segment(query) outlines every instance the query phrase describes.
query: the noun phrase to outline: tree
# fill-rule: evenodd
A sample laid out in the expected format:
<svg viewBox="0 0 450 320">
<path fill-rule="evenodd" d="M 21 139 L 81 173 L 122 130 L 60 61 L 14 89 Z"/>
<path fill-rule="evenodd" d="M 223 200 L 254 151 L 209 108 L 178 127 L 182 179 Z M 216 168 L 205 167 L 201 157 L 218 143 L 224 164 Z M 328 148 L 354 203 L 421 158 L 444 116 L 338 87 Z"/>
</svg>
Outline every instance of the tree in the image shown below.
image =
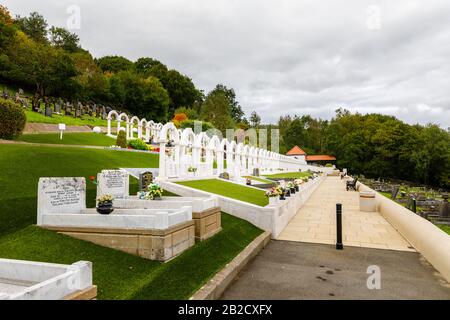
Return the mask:
<svg viewBox="0 0 450 320">
<path fill-rule="evenodd" d="M 74 52 L 79 49 L 79 38 L 75 33 L 71 33 L 67 30 L 63 28 L 57 27 L 50 27 L 50 41 L 53 46 L 63 49 L 70 52 Z"/>
<path fill-rule="evenodd" d="M 133 67 L 133 62 L 132 62 L 124 57 L 120 56 L 106 56 L 96 60 L 97 65 L 101 68 L 102 71 L 106 72 L 117 73 L 121 71 L 127 71 L 132 69 Z"/>
<path fill-rule="evenodd" d="M 13 20 L 8 10 L 4 7 L 0 5 L 0 54 L 5 51 L 4 50 L 10 43 L 12 38 L 13 38 L 15 31 L 13 24 Z"/>
<path fill-rule="evenodd" d="M 3 77 L 14 81 L 18 83 L 23 83 L 29 85 L 35 85 L 36 93 L 41 96 L 62 90 L 71 85 L 73 81 L 73 77 L 77 75 L 72 59 L 63 49 L 55 49 L 47 44 L 34 41 L 21 32 L 17 32 L 13 42 L 8 49 L 8 60 L 5 66 L 6 68 L 0 73 Z"/>
<path fill-rule="evenodd" d="M 234 89 L 230 88 L 228 88 L 224 85 L 222 84 L 218 84 L 212 92 L 214 93 L 218 92 L 222 92 L 226 97 L 228 101 L 228 106 L 232 119 L 236 122 L 243 122 L 243 119 L 245 114 L 242 109 L 242 108 L 239 103 L 236 99 L 236 95 Z"/>
<path fill-rule="evenodd" d="M 229 102 L 226 96 L 223 92 L 212 91 L 208 95 L 205 100 L 201 108 L 201 112 L 200 116 L 202 120 L 210 122 L 219 130 L 223 133 L 226 133 L 226 129 L 234 128 L 234 123 L 229 111 Z"/>
<path fill-rule="evenodd" d="M 255 112 L 257 111 L 253 111 L 251 114 L 250 118 L 250 122 L 252 126 L 252 127 L 257 128 L 260 126 L 261 120 L 260 116 Z"/>
<path fill-rule="evenodd" d="M 42 15 L 37 12 L 32 12 L 29 17 L 22 17 L 18 16 L 15 20 L 16 25 L 27 35 L 32 39 L 40 43 L 48 44 L 47 34 L 47 30 L 48 26 L 47 22 Z"/>
</svg>

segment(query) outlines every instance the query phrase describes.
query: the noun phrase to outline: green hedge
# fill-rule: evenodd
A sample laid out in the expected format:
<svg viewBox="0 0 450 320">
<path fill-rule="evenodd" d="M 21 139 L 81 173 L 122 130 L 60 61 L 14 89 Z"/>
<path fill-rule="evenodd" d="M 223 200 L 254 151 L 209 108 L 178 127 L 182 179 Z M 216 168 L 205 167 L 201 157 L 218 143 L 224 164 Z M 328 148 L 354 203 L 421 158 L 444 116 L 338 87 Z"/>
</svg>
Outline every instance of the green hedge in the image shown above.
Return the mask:
<svg viewBox="0 0 450 320">
<path fill-rule="evenodd" d="M 26 122 L 26 118 L 25 113 L 19 105 L 11 101 L 0 98 L 0 139 L 6 139 L 11 140 L 19 137 L 22 133 L 24 129 Z"/>
<path fill-rule="evenodd" d="M 127 148 L 127 145 L 126 132 L 122 130 L 120 130 L 117 137 L 116 145 L 122 148 Z"/>
</svg>

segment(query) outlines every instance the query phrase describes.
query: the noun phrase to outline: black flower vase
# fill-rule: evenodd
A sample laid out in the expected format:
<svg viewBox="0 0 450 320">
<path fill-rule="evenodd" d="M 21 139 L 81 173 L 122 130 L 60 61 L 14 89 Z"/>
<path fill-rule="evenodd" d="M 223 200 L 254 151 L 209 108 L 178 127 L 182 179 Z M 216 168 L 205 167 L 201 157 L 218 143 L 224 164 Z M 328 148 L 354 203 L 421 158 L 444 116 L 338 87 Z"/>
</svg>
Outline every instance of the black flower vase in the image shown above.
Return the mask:
<svg viewBox="0 0 450 320">
<path fill-rule="evenodd" d="M 299 192 L 299 186 L 297 186 L 299 185 L 295 186 L 295 191 L 298 192 Z"/>
<path fill-rule="evenodd" d="M 285 193 L 286 198 L 287 197 L 290 197 L 291 195 L 290 189 L 287 189 Z"/>
<path fill-rule="evenodd" d="M 107 215 L 113 212 L 114 211 L 113 204 L 111 201 L 109 202 L 103 203 L 98 205 L 96 210 L 97 210 L 98 213 L 103 215 Z"/>
<path fill-rule="evenodd" d="M 296 192 L 296 191 L 295 187 L 294 187 L 290 189 L 291 194 L 295 194 Z"/>
<path fill-rule="evenodd" d="M 284 191 L 280 196 L 280 198 L 278 199 L 282 200 L 286 200 L 286 199 L 284 195 Z"/>
</svg>

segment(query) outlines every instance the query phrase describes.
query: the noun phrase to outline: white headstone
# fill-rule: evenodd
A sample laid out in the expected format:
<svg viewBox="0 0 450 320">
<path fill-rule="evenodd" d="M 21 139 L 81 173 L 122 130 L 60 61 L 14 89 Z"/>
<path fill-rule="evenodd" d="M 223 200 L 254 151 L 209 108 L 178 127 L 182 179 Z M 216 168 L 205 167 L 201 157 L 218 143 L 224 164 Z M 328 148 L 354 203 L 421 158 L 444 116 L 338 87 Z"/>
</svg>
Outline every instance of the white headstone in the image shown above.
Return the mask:
<svg viewBox="0 0 450 320">
<path fill-rule="evenodd" d="M 112 195 L 116 199 L 120 199 L 125 198 L 129 196 L 129 173 L 121 170 L 104 170 L 98 174 L 97 181 L 97 197 L 105 195 Z"/>
<path fill-rule="evenodd" d="M 57 213 L 60 214 L 71 214 L 80 213 L 80 211 L 86 209 L 86 183 L 84 177 L 79 177 L 77 178 L 40 178 L 38 186 L 38 225 L 42 224 L 42 215 L 47 214 Z"/>
</svg>

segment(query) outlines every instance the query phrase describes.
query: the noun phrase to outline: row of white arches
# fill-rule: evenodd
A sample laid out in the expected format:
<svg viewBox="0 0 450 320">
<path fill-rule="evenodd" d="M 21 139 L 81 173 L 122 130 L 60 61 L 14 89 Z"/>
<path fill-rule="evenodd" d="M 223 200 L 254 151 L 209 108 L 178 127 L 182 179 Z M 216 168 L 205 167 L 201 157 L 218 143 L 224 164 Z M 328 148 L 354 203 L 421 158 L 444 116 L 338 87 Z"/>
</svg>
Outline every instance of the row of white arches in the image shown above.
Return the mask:
<svg viewBox="0 0 450 320">
<path fill-rule="evenodd" d="M 117 123 L 117 135 L 121 130 L 125 131 L 127 140 L 136 138 L 134 133 L 137 133 L 137 138 L 145 141 L 146 142 L 154 141 L 158 137 L 161 130 L 163 126 L 161 123 L 156 123 L 152 121 L 148 121 L 144 118 L 145 119 L 139 119 L 138 117 L 134 116 L 130 118 L 127 114 L 123 113 L 119 114 L 117 111 L 113 110 L 108 113 L 107 119 L 107 135 L 113 137 L 117 137 L 112 134 L 112 122 L 114 119 Z M 122 125 L 126 125 L 123 127 Z"/>
<path fill-rule="evenodd" d="M 116 137 L 112 132 L 112 121 L 117 121 L 117 132 L 125 131 L 127 140 L 136 139 L 137 132 L 137 138 L 147 142 L 160 143 L 159 178 L 172 178 L 190 176 L 193 168 L 197 177 L 206 177 L 228 173 L 230 177 L 239 177 L 252 175 L 255 168 L 261 173 L 275 172 L 281 169 L 296 170 L 307 167 L 306 162 L 286 156 L 261 148 L 220 138 L 216 135 L 208 136 L 204 131 L 196 135 L 191 128 L 180 130 L 171 122 L 165 124 L 157 123 L 136 117 L 130 117 L 124 113 L 119 113 L 114 110 L 107 115 L 107 136 Z"/>
<path fill-rule="evenodd" d="M 177 129 L 173 123 L 169 122 L 162 127 L 159 134 L 158 143 L 160 144 L 159 175 L 160 178 L 173 178 L 186 176 L 190 175 L 189 168 L 196 168 L 196 176 L 203 177 L 214 176 L 226 172 L 232 177 L 240 177 L 254 174 L 254 169 L 258 169 L 260 173 L 267 172 L 272 172 L 284 167 L 289 163 L 296 165 L 298 171 L 298 165 L 306 164 L 297 159 L 293 159 L 277 153 L 253 146 L 226 139 L 221 139 L 216 135 L 209 137 L 204 131 L 196 135 L 191 128 L 181 130 Z"/>
</svg>

